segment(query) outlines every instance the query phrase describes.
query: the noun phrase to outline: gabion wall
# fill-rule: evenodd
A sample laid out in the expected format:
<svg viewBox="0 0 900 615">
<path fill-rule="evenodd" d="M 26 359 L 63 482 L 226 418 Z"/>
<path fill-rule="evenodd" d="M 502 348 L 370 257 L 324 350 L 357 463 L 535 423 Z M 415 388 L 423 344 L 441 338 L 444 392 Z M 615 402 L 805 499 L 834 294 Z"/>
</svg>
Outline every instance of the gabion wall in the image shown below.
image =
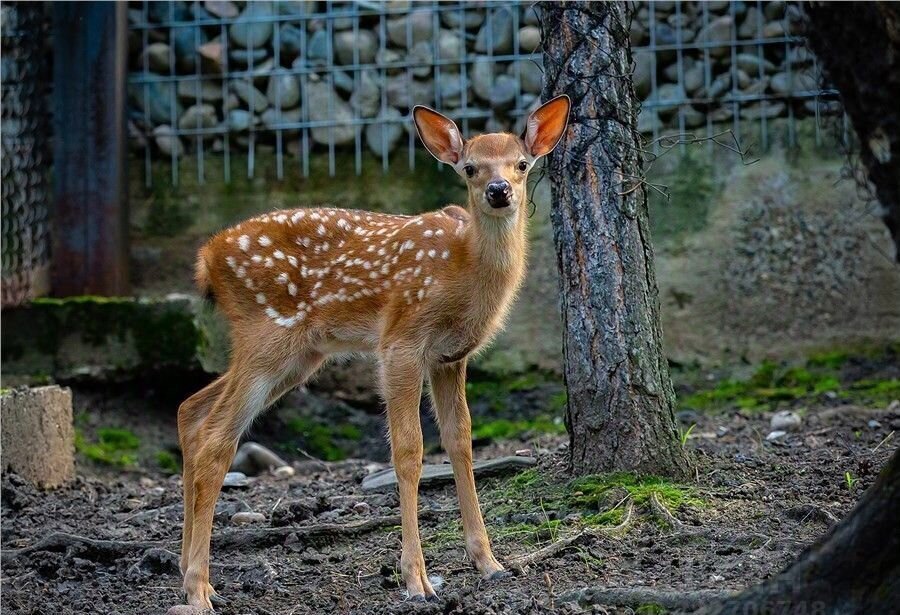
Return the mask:
<svg viewBox="0 0 900 615">
<path fill-rule="evenodd" d="M 49 285 L 50 241 L 48 167 L 50 131 L 47 98 L 47 85 L 50 76 L 47 41 L 48 22 L 44 13 L 43 3 L 5 2 L 0 9 L 2 24 L 2 139 L 2 261 L 2 303 L 4 307 L 18 305 L 47 292 Z"/>
<path fill-rule="evenodd" d="M 291 164 L 308 174 L 310 154 L 328 155 L 334 173 L 336 150 L 354 151 L 358 173 L 364 156 L 377 155 L 386 169 L 392 152 L 404 145 L 410 166 L 414 164 L 414 138 L 408 116 L 414 104 L 432 105 L 460 122 L 464 130 L 520 130 L 522 119 L 538 102 L 542 79 L 539 5 L 528 2 L 226 2 L 131 2 L 129 103 L 133 146 L 143 155 L 149 183 L 151 161 L 159 156 L 171 160 L 176 183 L 179 158 L 195 156 L 200 181 L 207 153 L 224 154 L 225 178 L 229 178 L 232 151 L 248 155 L 247 172 L 252 175 L 255 153 L 275 152 L 279 178 Z M 644 101 L 639 128 L 652 139 L 665 132 L 712 131 L 723 123 L 736 132 L 753 134 L 766 146 L 768 120 L 838 112 L 833 103 L 821 98 L 814 61 L 797 37 L 796 7 L 783 2 L 684 2 L 641 2 L 631 32 L 635 50 L 635 87 Z"/>
</svg>

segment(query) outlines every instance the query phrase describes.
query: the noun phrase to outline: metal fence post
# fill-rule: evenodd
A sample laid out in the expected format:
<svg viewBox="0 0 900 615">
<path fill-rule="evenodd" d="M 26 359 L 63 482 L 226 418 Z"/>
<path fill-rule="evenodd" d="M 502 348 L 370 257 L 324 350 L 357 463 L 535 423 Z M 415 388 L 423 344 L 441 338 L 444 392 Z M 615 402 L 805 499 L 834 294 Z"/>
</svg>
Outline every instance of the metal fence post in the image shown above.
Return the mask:
<svg viewBox="0 0 900 615">
<path fill-rule="evenodd" d="M 54 76 L 54 252 L 53 293 L 58 296 L 87 294 L 122 295 L 128 293 L 128 229 L 126 175 L 126 110 L 125 91 L 127 64 L 127 2 L 54 2 L 53 8 Z"/>
</svg>

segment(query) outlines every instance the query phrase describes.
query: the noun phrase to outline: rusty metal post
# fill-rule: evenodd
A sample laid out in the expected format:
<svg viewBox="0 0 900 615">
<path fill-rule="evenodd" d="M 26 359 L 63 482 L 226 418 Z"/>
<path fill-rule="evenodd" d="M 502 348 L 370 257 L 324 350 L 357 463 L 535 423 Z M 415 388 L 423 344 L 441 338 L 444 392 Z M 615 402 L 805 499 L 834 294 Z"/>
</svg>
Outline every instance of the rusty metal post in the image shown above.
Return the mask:
<svg viewBox="0 0 900 615">
<path fill-rule="evenodd" d="M 128 230 L 126 172 L 126 119 L 125 90 L 127 63 L 127 2 L 53 2 L 54 80 L 54 214 L 53 293 L 58 296 L 89 294 L 102 295 L 123 295 L 128 293 Z"/>
</svg>

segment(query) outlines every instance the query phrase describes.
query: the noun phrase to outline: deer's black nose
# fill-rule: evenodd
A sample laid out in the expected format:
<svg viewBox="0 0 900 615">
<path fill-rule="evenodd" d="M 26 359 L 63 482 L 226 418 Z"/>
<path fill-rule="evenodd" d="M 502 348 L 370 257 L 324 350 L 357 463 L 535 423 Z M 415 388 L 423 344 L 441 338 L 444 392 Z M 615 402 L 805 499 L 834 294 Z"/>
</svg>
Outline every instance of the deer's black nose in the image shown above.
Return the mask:
<svg viewBox="0 0 900 615">
<path fill-rule="evenodd" d="M 490 182 L 487 186 L 485 195 L 488 203 L 492 208 L 502 208 L 510 205 L 510 199 L 512 195 L 511 187 L 508 181 L 504 180 L 496 180 Z"/>
</svg>

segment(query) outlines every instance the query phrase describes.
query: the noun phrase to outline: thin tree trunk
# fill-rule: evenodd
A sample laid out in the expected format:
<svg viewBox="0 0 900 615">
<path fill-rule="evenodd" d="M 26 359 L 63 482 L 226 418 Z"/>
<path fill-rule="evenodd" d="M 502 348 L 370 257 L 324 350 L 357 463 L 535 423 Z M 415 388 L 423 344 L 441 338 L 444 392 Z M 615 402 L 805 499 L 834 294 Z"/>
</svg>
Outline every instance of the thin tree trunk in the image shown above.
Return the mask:
<svg viewBox="0 0 900 615">
<path fill-rule="evenodd" d="M 776 613 L 786 615 L 870 614 L 895 612 L 900 604 L 900 449 L 894 454 L 872 487 L 867 490 L 854 509 L 822 539 L 802 553 L 794 564 L 775 577 L 707 610 L 708 615 L 736 615 L 748 613 Z"/>
<path fill-rule="evenodd" d="M 636 128 L 638 101 L 633 90 L 629 29 L 632 7 L 631 3 L 542 2 L 545 82 L 544 99 L 565 93 L 572 99 L 571 121 L 560 145 L 550 157 L 548 168 L 552 189 L 552 222 L 559 266 L 564 337 L 565 378 L 568 391 L 567 424 L 571 440 L 571 466 L 576 473 L 624 470 L 683 478 L 689 474 L 689 461 L 679 442 L 674 419 L 674 394 L 662 344 L 658 293 L 650 239 L 646 195 L 642 184 L 636 180 L 641 173 L 640 141 Z"/>
<path fill-rule="evenodd" d="M 900 4 L 885 2 L 871 2 L 853 3 L 852 8 L 840 3 L 811 2 L 805 4 L 807 19 L 807 37 L 829 80 L 839 90 L 842 103 L 858 137 L 860 158 L 883 209 L 882 215 L 894 241 L 896 258 L 900 263 Z"/>
</svg>

